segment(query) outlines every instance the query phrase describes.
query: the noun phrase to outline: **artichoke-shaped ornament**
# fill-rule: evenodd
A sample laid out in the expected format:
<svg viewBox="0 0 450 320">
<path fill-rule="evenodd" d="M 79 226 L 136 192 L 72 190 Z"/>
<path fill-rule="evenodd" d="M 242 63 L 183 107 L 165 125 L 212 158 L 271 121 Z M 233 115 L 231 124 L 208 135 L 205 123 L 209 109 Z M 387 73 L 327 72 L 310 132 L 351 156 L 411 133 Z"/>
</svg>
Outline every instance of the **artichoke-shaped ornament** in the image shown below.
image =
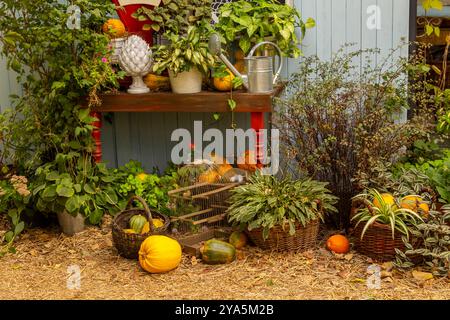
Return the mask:
<svg viewBox="0 0 450 320">
<path fill-rule="evenodd" d="M 135 94 L 147 93 L 150 91 L 144 82 L 142 77 L 150 72 L 152 65 L 152 52 L 147 42 L 138 36 L 132 34 L 125 42 L 119 56 L 119 64 L 124 71 L 133 78 L 133 82 L 128 91 L 128 93 Z"/>
</svg>

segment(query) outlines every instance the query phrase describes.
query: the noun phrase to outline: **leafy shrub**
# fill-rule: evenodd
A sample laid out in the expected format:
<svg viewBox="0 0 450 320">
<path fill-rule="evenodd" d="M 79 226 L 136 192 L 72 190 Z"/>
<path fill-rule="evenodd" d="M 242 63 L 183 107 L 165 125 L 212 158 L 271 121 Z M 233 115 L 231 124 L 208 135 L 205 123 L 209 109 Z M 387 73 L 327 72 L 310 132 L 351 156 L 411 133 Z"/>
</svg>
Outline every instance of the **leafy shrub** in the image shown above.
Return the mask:
<svg viewBox="0 0 450 320">
<path fill-rule="evenodd" d="M 291 235 L 295 234 L 295 223 L 299 222 L 304 226 L 310 221 L 317 219 L 323 220 L 324 213 L 332 213 L 336 211 L 333 205 L 337 199 L 326 188 L 327 183 L 315 181 L 309 179 L 295 181 L 289 178 L 278 179 L 274 176 L 262 175 L 261 173 L 257 173 L 249 179 L 249 183 L 238 187 L 232 190 L 232 195 L 230 199 L 231 205 L 228 210 L 229 221 L 238 224 L 244 225 L 250 230 L 263 227 L 263 237 L 267 238 L 271 228 L 277 225 L 288 227 Z"/>
<path fill-rule="evenodd" d="M 125 165 L 112 171 L 117 179 L 115 183 L 115 187 L 118 191 L 120 199 L 119 206 L 123 211 L 129 199 L 133 195 L 137 195 L 141 197 L 146 201 L 150 208 L 153 208 L 171 216 L 172 212 L 169 208 L 169 202 L 168 191 L 176 188 L 178 177 L 176 171 L 172 170 L 161 175 L 146 173 L 141 163 L 132 160 Z"/>
<path fill-rule="evenodd" d="M 73 152 L 68 154 L 58 154 L 54 162 L 47 163 L 36 170 L 36 176 L 32 191 L 35 205 L 37 210 L 47 213 L 57 213 L 66 211 L 71 214 L 75 215 L 79 213 L 84 214 L 89 220 L 91 224 L 99 224 L 105 212 L 106 213 L 113 213 L 119 210 L 118 203 L 118 196 L 111 184 L 116 180 L 115 176 L 111 174 L 104 164 L 91 164 L 90 158 L 86 155 L 83 156 L 78 153 Z"/>
<path fill-rule="evenodd" d="M 363 172 L 368 178 L 374 175 L 374 168 L 381 163 L 386 164 L 397 161 L 404 148 L 409 146 L 416 140 L 426 135 L 434 127 L 430 122 L 432 110 L 426 111 L 429 97 L 419 90 L 424 84 L 420 77 L 424 71 L 416 60 L 393 59 L 390 55 L 380 66 L 372 67 L 370 59 L 376 50 L 368 50 L 345 53 L 343 48 L 328 61 L 322 61 L 316 57 L 307 57 L 290 79 L 283 96 L 277 102 L 276 122 L 281 132 L 280 136 L 284 144 L 284 153 L 288 169 L 294 172 L 305 172 L 316 179 L 329 182 L 331 190 L 340 198 L 339 209 L 340 214 L 332 221 L 339 227 L 348 226 L 351 199 L 355 192 L 354 180 Z M 411 118 L 405 122 L 398 121 L 398 115 L 409 107 L 410 100 L 416 105 Z M 354 63 L 355 58 L 364 62 L 362 68 Z M 408 83 L 408 74 L 410 80 L 418 80 L 414 85 Z"/>
<path fill-rule="evenodd" d="M 413 168 L 418 171 L 427 176 L 430 182 L 430 184 L 436 191 L 438 195 L 438 200 L 442 203 L 450 203 L 450 174 L 449 170 L 450 166 L 450 150 L 448 149 L 441 150 L 443 155 L 440 159 L 432 160 L 420 164 L 418 163 L 405 163 L 398 167 L 400 168 L 402 167 L 409 169 Z"/>
<path fill-rule="evenodd" d="M 219 21 L 215 26 L 216 29 L 228 43 L 238 40 L 238 44 L 243 53 L 247 54 L 252 46 L 264 40 L 269 37 L 271 41 L 275 42 L 286 56 L 297 57 L 301 55 L 301 51 L 299 47 L 307 29 L 315 26 L 315 21 L 309 17 L 305 23 L 301 18 L 300 12 L 296 9 L 273 0 L 241 0 L 224 4 L 220 9 Z M 299 39 L 296 33 L 296 29 L 300 31 L 301 35 Z"/>
<path fill-rule="evenodd" d="M 395 264 L 399 268 L 409 268 L 418 264 L 431 272 L 435 275 L 446 276 L 450 276 L 450 205 L 446 205 L 441 208 L 441 212 L 434 211 L 430 212 L 430 216 L 427 221 L 418 225 L 416 230 L 411 231 L 413 238 L 418 239 L 421 246 L 414 248 L 408 239 L 403 238 L 406 248 L 405 252 L 395 249 L 397 254 Z M 423 259 L 416 259 L 420 257 Z"/>
<path fill-rule="evenodd" d="M 28 203 L 29 205 L 31 193 L 28 189 L 28 180 L 25 176 L 7 175 L 5 179 L 0 181 L 0 213 L 6 213 L 12 225 L 11 230 L 6 232 L 1 239 L 0 253 L 0 257 L 9 252 L 16 252 L 12 245 L 16 237 L 23 231 L 25 224 L 21 217 L 23 213 L 29 210 Z"/>
</svg>

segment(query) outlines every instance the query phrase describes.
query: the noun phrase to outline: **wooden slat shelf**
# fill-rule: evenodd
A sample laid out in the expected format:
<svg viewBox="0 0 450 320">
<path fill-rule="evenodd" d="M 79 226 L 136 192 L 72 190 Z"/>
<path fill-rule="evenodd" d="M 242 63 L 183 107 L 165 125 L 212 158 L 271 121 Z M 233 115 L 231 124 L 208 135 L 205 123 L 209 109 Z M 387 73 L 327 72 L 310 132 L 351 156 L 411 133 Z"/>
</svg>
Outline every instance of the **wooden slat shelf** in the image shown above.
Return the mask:
<svg viewBox="0 0 450 320">
<path fill-rule="evenodd" d="M 171 92 L 153 92 L 145 94 L 130 94 L 121 92 L 112 94 L 104 94 L 100 96 L 102 103 L 100 106 L 94 108 L 94 111 L 101 112 L 230 112 L 227 101 L 230 97 L 230 92 L 216 92 L 202 91 L 204 92 L 193 94 L 175 94 Z M 233 92 L 233 98 L 236 102 L 237 106 L 234 112 L 272 112 L 272 97 L 282 91 L 278 89 L 269 94 L 253 94 L 241 91 Z"/>
</svg>

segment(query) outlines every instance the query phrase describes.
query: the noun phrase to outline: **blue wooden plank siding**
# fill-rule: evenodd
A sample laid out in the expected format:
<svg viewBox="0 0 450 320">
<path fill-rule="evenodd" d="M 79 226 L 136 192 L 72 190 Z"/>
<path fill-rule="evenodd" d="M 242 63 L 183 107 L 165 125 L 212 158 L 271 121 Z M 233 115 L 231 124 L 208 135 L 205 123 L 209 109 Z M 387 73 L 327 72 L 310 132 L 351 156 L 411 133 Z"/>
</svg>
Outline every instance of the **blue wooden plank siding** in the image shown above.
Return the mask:
<svg viewBox="0 0 450 320">
<path fill-rule="evenodd" d="M 375 48 L 380 48 L 381 52 L 372 63 L 378 63 L 391 49 L 396 47 L 404 40 L 408 40 L 409 28 L 409 12 L 410 0 L 291 0 L 290 3 L 300 10 L 304 18 L 313 17 L 316 21 L 317 27 L 308 31 L 303 43 L 302 48 L 305 56 L 316 55 L 324 59 L 329 59 L 336 50 L 346 43 L 355 43 L 354 49 Z M 157 167 L 163 169 L 170 158 L 171 147 L 175 144 L 169 140 L 172 132 L 175 128 L 193 128 L 193 120 L 203 120 L 204 128 L 215 127 L 225 130 L 231 122 L 229 114 L 224 115 L 223 119 L 217 123 L 213 119 L 211 114 L 176 113 L 117 113 L 112 116 L 112 122 L 104 121 L 102 134 L 104 158 L 112 166 L 122 165 L 132 159 L 140 160 L 145 166 L 147 170 Z M 14 75 L 6 70 L 5 61 L 0 60 L 0 109 L 9 105 L 8 94 L 20 91 L 14 79 Z M 294 72 L 303 59 L 285 59 L 284 78 Z M 378 28 L 368 28 L 367 21 L 372 17 L 374 8 L 380 12 Z M 237 118 L 238 127 L 249 128 L 250 116 L 246 114 L 239 114 Z M 397 54 L 406 57 L 407 53 L 406 48 Z M 358 59 L 355 64 L 362 64 Z"/>
</svg>

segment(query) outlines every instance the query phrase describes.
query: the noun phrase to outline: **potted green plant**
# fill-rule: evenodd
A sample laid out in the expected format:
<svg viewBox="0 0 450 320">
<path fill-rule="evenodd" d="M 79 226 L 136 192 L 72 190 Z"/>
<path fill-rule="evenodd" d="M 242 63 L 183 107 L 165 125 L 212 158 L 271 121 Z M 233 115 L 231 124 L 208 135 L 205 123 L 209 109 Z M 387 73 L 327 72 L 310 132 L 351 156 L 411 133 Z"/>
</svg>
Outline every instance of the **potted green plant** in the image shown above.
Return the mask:
<svg viewBox="0 0 450 320">
<path fill-rule="evenodd" d="M 36 181 L 33 187 L 33 196 L 35 197 L 36 207 L 40 212 L 56 213 L 62 229 L 65 234 L 71 235 L 83 231 L 85 224 L 85 218 L 88 218 L 91 224 L 100 224 L 104 212 L 114 212 L 119 210 L 117 205 L 118 199 L 117 193 L 110 184 L 116 179 L 109 171 L 104 164 L 93 164 L 89 156 L 74 152 L 66 154 L 58 154 L 55 160 L 40 167 L 36 171 Z"/>
<path fill-rule="evenodd" d="M 301 55 L 301 51 L 299 47 L 307 29 L 315 26 L 315 21 L 309 17 L 305 23 L 302 19 L 300 13 L 297 9 L 285 4 L 281 4 L 274 0 L 238 0 L 240 1 L 226 3 L 220 8 L 219 21 L 214 28 L 221 34 L 226 43 L 232 43 L 237 41 L 240 49 L 246 54 L 249 52 L 250 48 L 259 42 L 266 40 L 272 41 L 277 44 L 285 55 L 291 57 L 297 57 Z M 300 29 L 301 37 L 296 36 L 296 29 Z"/>
<path fill-rule="evenodd" d="M 228 210 L 229 222 L 243 226 L 253 243 L 264 249 L 297 251 L 306 250 L 312 247 L 316 240 L 319 228 L 319 221 L 323 219 L 324 214 L 337 212 L 333 205 L 337 200 L 326 187 L 326 183 L 308 179 L 295 181 L 287 177 L 282 179 L 257 172 L 249 179 L 249 183 L 232 189 L 231 204 Z"/>
<path fill-rule="evenodd" d="M 382 194 L 374 188 L 365 193 L 361 193 L 353 198 L 353 202 L 359 204 L 351 220 L 355 223 L 354 227 L 356 239 L 355 240 L 356 249 L 362 253 L 376 260 L 392 260 L 395 256 L 395 248 L 402 249 L 403 247 L 402 235 L 409 239 L 411 228 L 416 227 L 418 223 L 423 221 L 422 217 L 414 211 L 408 208 L 410 205 L 407 199 L 396 200 L 391 194 L 385 193 Z M 413 196 L 409 195 L 404 198 Z"/>
<path fill-rule="evenodd" d="M 162 45 L 156 45 L 153 49 L 153 57 L 154 61 L 153 72 L 160 74 L 167 69 L 169 73 L 172 91 L 176 93 L 193 93 L 200 92 L 203 78 L 202 74 L 208 74 L 209 68 L 214 66 L 215 62 L 215 58 L 209 53 L 207 43 L 209 34 L 212 30 L 211 23 L 212 17 L 211 0 L 163 0 L 161 6 L 150 10 L 144 7 L 138 9 L 134 15 L 135 18 L 141 21 L 149 20 L 153 23 L 144 25 L 144 30 L 152 29 L 160 33 L 166 39 L 166 43 Z"/>
<path fill-rule="evenodd" d="M 153 72 L 160 73 L 167 69 L 169 73 L 172 91 L 176 93 L 195 93 L 201 91 L 203 75 L 208 73 L 210 67 L 214 66 L 215 62 L 215 58 L 209 53 L 207 46 L 207 42 L 204 41 L 202 29 L 193 26 L 188 29 L 187 38 L 173 33 L 166 33 L 171 44 L 157 46 L 154 52 L 154 59 Z"/>
</svg>

